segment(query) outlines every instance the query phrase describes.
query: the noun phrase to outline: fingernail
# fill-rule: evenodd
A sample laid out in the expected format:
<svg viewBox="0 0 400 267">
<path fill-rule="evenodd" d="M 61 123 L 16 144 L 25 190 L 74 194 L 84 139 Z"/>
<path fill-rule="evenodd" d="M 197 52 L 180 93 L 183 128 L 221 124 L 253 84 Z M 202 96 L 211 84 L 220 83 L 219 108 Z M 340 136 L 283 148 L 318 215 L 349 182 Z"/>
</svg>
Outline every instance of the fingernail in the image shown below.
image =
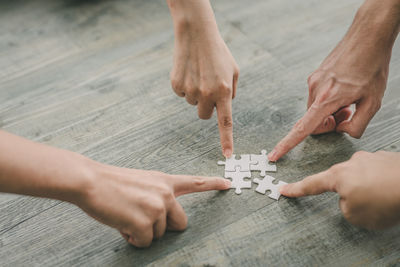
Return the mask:
<svg viewBox="0 0 400 267">
<path fill-rule="evenodd" d="M 231 149 L 227 149 L 224 151 L 224 155 L 226 158 L 230 158 L 232 155 L 232 150 Z"/>
<path fill-rule="evenodd" d="M 275 161 L 275 158 L 277 153 L 275 149 L 273 149 L 268 155 L 268 159 L 271 161 Z"/>
</svg>

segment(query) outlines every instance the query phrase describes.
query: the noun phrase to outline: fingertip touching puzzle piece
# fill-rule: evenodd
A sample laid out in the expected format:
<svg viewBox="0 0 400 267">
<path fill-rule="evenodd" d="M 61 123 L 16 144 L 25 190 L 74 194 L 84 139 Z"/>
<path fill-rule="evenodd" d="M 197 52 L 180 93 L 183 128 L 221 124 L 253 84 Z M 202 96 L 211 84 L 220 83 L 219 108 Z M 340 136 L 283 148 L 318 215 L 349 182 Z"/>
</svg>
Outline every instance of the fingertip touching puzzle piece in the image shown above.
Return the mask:
<svg viewBox="0 0 400 267">
<path fill-rule="evenodd" d="M 277 169 L 276 165 L 274 165 L 270 164 L 267 156 L 267 152 L 266 150 L 262 150 L 261 153 L 261 155 L 251 154 L 250 157 L 251 161 L 257 163 L 252 163 L 250 166 L 250 170 L 260 171 L 260 174 L 263 178 L 266 174 L 266 172 L 275 172 L 278 170 Z"/>
<path fill-rule="evenodd" d="M 237 166 L 236 165 L 235 171 L 231 172 L 227 171 L 225 171 L 225 178 L 231 178 L 232 182 L 231 183 L 231 188 L 235 188 L 235 193 L 237 194 L 241 194 L 241 189 L 244 188 L 251 188 L 251 180 L 246 181 L 244 178 L 251 178 L 251 172 L 249 171 L 241 171 L 239 167 Z"/>
<path fill-rule="evenodd" d="M 267 190 L 272 191 L 268 196 L 273 199 L 278 200 L 280 196 L 279 187 L 287 183 L 280 181 L 276 185 L 272 182 L 276 179 L 266 175 L 266 172 L 277 172 L 277 166 L 270 164 L 268 159 L 266 150 L 261 150 L 261 154 L 245 154 L 241 155 L 240 159 L 236 159 L 235 154 L 228 158 L 224 161 L 217 161 L 218 165 L 225 165 L 225 178 L 229 178 L 232 179 L 231 188 L 235 188 L 235 194 L 241 194 L 241 188 L 251 188 L 252 180 L 243 180 L 246 178 L 251 178 L 251 171 L 260 171 L 260 176 L 266 178 L 262 179 L 255 178 L 253 182 L 259 184 L 255 190 L 261 194 L 265 194 Z"/>
<path fill-rule="evenodd" d="M 268 189 L 271 193 L 267 196 L 273 199 L 278 200 L 280 196 L 279 188 L 283 185 L 287 184 L 286 182 L 280 181 L 276 184 L 272 183 L 275 179 L 274 177 L 266 175 L 263 179 L 260 179 L 256 178 L 252 181 L 257 184 L 259 184 L 258 185 L 254 191 L 258 192 L 262 194 L 265 194 Z"/>
</svg>

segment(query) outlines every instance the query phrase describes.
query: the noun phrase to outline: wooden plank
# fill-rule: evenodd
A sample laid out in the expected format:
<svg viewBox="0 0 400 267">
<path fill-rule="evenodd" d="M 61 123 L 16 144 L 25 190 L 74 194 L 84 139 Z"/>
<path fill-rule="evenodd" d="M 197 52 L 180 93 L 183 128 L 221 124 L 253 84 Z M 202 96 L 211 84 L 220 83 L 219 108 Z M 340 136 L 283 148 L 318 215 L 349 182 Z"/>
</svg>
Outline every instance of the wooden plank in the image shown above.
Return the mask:
<svg viewBox="0 0 400 267">
<path fill-rule="evenodd" d="M 5 71 L 0 79 L 0 125 L 4 129 L 34 140 L 79 152 L 103 162 L 120 166 L 159 170 L 174 173 L 221 175 L 223 170 L 215 164 L 221 157 L 215 117 L 208 121 L 198 120 L 195 109 L 173 94 L 169 86 L 168 73 L 171 65 L 172 37 L 171 22 L 164 1 L 105 1 L 94 4 L 84 1 L 58 2 L 43 0 L 21 5 L 6 3 L 6 8 L 0 8 L 0 64 Z M 291 265 L 330 264 L 388 264 L 397 262 L 398 228 L 381 233 L 363 231 L 344 223 L 337 206 L 337 198 L 331 194 L 298 200 L 284 199 L 277 203 L 248 189 L 239 197 L 230 192 L 210 192 L 181 197 L 180 201 L 190 218 L 190 226 L 184 233 L 169 233 L 146 250 L 136 249 L 126 244 L 116 231 L 96 222 L 72 205 L 41 199 L 0 195 L 0 256 L 3 265 L 116 265 L 173 264 L 262 265 L 266 263 Z M 306 77 L 319 63 L 345 32 L 360 1 L 323 2 L 310 0 L 289 2 L 256 0 L 249 4 L 239 0 L 231 1 L 220 0 L 213 2 L 221 31 L 241 68 L 238 96 L 234 102 L 235 148 L 237 153 L 254 153 L 263 148 L 271 149 L 304 112 L 306 99 Z M 371 123 L 363 139 L 354 140 L 342 135 L 332 134 L 309 138 L 279 162 L 277 178 L 291 182 L 327 168 L 333 164 L 347 159 L 357 150 L 397 149 L 400 145 L 399 95 L 396 90 L 400 82 L 399 75 L 394 71 L 390 77 L 388 92 L 382 109 Z M 394 57 L 391 68 L 395 71 L 400 61 Z M 394 48 L 394 56 L 400 53 L 399 45 Z M 6 42 L 21 41 L 13 47 Z M 30 43 L 35 49 L 27 51 Z M 30 24 L 20 24 L 25 19 Z"/>
<path fill-rule="evenodd" d="M 218 174 L 222 172 L 215 163 L 215 159 L 219 158 L 218 135 L 211 133 L 216 131 L 215 125 L 211 128 L 201 128 L 209 122 L 198 122 L 194 115 L 189 117 L 190 127 L 178 128 L 179 124 L 173 125 L 166 132 L 166 137 L 155 136 L 160 139 L 159 143 L 147 147 L 137 151 L 133 149 L 141 143 L 137 143 L 130 148 L 131 140 L 136 140 L 145 133 L 151 133 L 155 131 L 157 123 L 150 128 L 139 131 L 132 136 L 123 134 L 119 137 L 93 148 L 88 154 L 93 153 L 93 157 L 112 163 L 116 163 L 122 166 L 135 166 L 160 167 L 164 170 L 196 174 Z M 191 243 L 196 239 L 209 235 L 217 230 L 246 216 L 272 202 L 264 197 L 248 191 L 239 198 L 232 194 L 216 195 L 212 193 L 185 197 L 181 200 L 188 213 L 193 224 L 183 235 L 169 235 L 161 241 L 154 244 L 151 250 L 122 250 L 121 261 L 129 262 L 135 259 L 139 262 L 146 263 L 154 259 L 155 255 L 160 256 Z M 353 151 L 357 150 L 356 144 L 352 147 L 349 138 L 336 135 L 328 135 L 321 137 L 308 139 L 305 146 L 301 150 L 292 153 L 283 161 L 279 163 L 279 171 L 277 178 L 293 181 L 301 176 L 327 168 L 334 162 L 350 156 Z M 238 149 L 248 153 L 260 148 L 258 144 L 265 142 L 266 146 L 272 146 L 273 142 L 266 140 L 258 132 L 263 132 L 268 135 L 273 133 L 273 124 L 267 120 L 267 124 L 258 127 L 254 125 L 261 119 L 254 114 L 263 114 L 264 107 L 259 107 L 251 112 L 251 108 L 240 105 L 243 109 L 244 117 L 236 120 L 239 125 L 245 121 L 254 127 L 252 135 L 250 130 L 238 133 Z M 82 262 L 95 260 L 100 251 L 96 248 L 91 248 L 92 257 L 86 258 L 79 253 L 87 250 L 82 250 L 81 244 L 87 237 L 81 239 L 74 239 L 78 246 L 71 244 L 65 244 L 69 247 L 73 246 L 75 255 Z M 56 227 L 57 230 L 65 228 L 64 224 L 70 224 L 74 219 L 85 224 L 90 223 L 90 219 L 83 215 L 75 219 L 71 218 L 64 220 Z M 108 240 L 97 240 L 97 232 L 113 231 L 99 225 L 91 232 L 95 243 L 102 242 L 108 243 Z M 40 221 L 47 221 L 54 215 L 53 210 L 39 214 Z M 45 233 L 49 232 L 48 225 L 42 226 L 34 225 L 36 230 Z M 199 158 L 198 150 L 207 148 L 212 150 L 205 153 Z M 333 141 L 337 142 L 317 152 L 315 150 Z M 166 121 L 165 126 L 178 120 L 179 116 Z M 371 137 L 371 141 L 383 132 L 378 131 Z M 9 237 L 1 237 L 6 240 L 15 238 L 12 231 Z M 217 214 L 224 215 L 224 220 L 218 219 Z M 13 246 L 9 246 L 5 251 L 17 249 Z M 111 242 L 116 242 L 120 238 L 116 236 Z M 174 242 L 174 246 L 167 246 L 168 242 Z M 313 154 L 306 159 L 304 155 L 308 151 L 308 155 Z M 202 202 L 205 209 L 198 209 Z M 25 243 L 21 238 L 16 244 Z M 212 145 L 206 145 L 212 137 Z M 167 157 L 173 153 L 177 153 L 175 157 Z M 159 149 L 153 150 L 157 145 L 162 145 Z M 187 151 L 187 147 L 191 147 L 194 151 Z M 299 113 L 300 107 L 294 107 Z M 181 134 L 176 130 L 172 132 L 173 129 L 179 129 Z M 284 113 L 284 118 L 290 115 Z M 22 223 L 21 228 L 27 226 Z M 266 68 L 262 64 L 260 68 Z M 265 83 L 262 79 L 259 83 Z M 250 142 L 248 135 L 252 138 Z M 185 162 L 191 159 L 186 165 Z M 42 262 L 43 258 L 37 261 Z M 172 133 L 177 136 L 172 137 Z M 388 108 L 388 112 L 392 109 Z"/>
</svg>

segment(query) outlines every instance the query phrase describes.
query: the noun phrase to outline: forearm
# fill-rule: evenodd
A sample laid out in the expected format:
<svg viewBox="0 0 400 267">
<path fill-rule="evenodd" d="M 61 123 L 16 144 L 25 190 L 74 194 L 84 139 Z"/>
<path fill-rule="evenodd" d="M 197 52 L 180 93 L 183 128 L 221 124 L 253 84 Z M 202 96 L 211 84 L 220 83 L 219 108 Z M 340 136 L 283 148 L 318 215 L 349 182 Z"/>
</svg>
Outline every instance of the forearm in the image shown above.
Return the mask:
<svg viewBox="0 0 400 267">
<path fill-rule="evenodd" d="M 363 39 L 366 41 L 358 44 L 361 46 L 374 46 L 379 49 L 391 49 L 396 39 L 399 32 L 400 20 L 400 0 L 366 0 L 362 6 L 358 10 L 348 34 L 357 38 L 352 39 Z"/>
<path fill-rule="evenodd" d="M 205 33 L 218 34 L 218 29 L 213 11 L 209 0 L 167 0 L 170 11 L 174 24 L 175 37 L 178 38 L 184 37 L 189 35 L 193 36 Z"/>
<path fill-rule="evenodd" d="M 83 190 L 89 186 L 91 177 L 90 167 L 94 162 L 78 154 L 68 151 L 51 147 L 41 144 L 35 143 L 17 136 L 1 131 L 0 132 L 0 192 L 12 193 L 57 199 L 71 202 L 75 202 L 82 194 Z"/>
<path fill-rule="evenodd" d="M 358 69 L 359 78 L 361 83 L 369 81 L 364 81 L 365 76 L 373 77 L 378 72 L 382 72 L 387 78 L 392 48 L 399 32 L 400 20 L 400 0 L 366 0 L 357 12 L 352 24 L 344 37 L 328 58 L 323 63 L 322 69 L 332 66 L 341 55 L 347 55 L 343 59 L 343 66 L 338 69 L 338 76 L 347 74 L 340 71 L 347 72 L 345 66 L 350 66 L 354 69 Z"/>
</svg>

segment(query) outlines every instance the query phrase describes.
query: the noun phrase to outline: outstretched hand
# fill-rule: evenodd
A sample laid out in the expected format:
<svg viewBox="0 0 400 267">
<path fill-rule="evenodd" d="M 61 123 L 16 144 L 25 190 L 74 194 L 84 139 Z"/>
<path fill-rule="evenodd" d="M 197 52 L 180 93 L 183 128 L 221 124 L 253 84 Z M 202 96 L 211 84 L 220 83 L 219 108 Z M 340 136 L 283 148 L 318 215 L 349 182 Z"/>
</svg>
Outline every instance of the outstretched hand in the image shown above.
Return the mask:
<svg viewBox="0 0 400 267">
<path fill-rule="evenodd" d="M 282 195 L 289 197 L 300 197 L 320 194 L 326 192 L 337 192 L 340 196 L 340 207 L 344 216 L 350 223 L 370 229 L 378 229 L 388 227 L 400 222 L 400 153 L 379 151 L 375 153 L 361 152 L 356 152 L 349 161 L 335 165 L 326 171 L 310 176 L 299 182 L 287 185 L 281 187 L 280 191 Z"/>
<path fill-rule="evenodd" d="M 99 164 L 91 187 L 83 198 L 76 204 L 92 217 L 101 222 L 117 229 L 128 242 L 137 247 L 146 247 L 150 245 L 153 239 L 162 237 L 167 229 L 179 231 L 186 229 L 187 224 L 187 217 L 182 207 L 175 198 L 180 195 L 211 190 L 224 190 L 230 188 L 230 181 L 224 178 L 180 175 L 170 175 L 160 172 L 129 169 Z"/>
</svg>

